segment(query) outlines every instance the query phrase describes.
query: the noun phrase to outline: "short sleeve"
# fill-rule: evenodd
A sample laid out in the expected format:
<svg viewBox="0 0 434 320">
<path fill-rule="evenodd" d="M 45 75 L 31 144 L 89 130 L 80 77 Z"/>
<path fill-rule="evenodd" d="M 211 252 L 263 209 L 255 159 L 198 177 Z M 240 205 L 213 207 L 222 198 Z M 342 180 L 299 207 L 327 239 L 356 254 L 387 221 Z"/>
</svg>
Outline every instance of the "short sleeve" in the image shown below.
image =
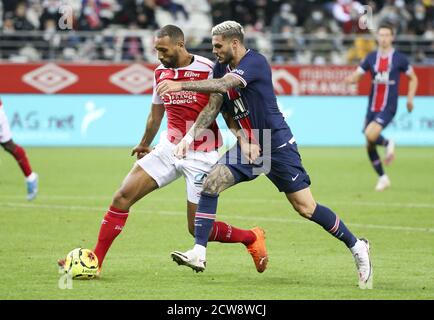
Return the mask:
<svg viewBox="0 0 434 320">
<path fill-rule="evenodd" d="M 365 72 L 369 71 L 370 67 L 369 58 L 369 54 L 361 63 L 358 67 L 357 70 L 360 74 L 364 74 Z"/>
<path fill-rule="evenodd" d="M 232 70 L 229 74 L 238 78 L 242 83 L 244 88 L 250 83 L 261 78 L 262 75 L 269 71 L 266 70 L 270 68 L 268 64 L 263 57 L 251 56 L 245 56 L 240 62 L 236 68 L 236 69 Z"/>
<path fill-rule="evenodd" d="M 156 83 L 155 74 L 154 72 L 153 83 L 153 89 L 152 100 L 152 104 L 163 104 L 163 101 L 162 101 L 160 96 L 157 94 L 156 89 L 157 84 Z"/>
<path fill-rule="evenodd" d="M 411 64 L 410 64 L 409 60 L 405 55 L 401 55 L 400 62 L 400 67 L 399 69 L 400 71 L 405 73 L 408 74 L 411 72 L 412 68 Z"/>
</svg>

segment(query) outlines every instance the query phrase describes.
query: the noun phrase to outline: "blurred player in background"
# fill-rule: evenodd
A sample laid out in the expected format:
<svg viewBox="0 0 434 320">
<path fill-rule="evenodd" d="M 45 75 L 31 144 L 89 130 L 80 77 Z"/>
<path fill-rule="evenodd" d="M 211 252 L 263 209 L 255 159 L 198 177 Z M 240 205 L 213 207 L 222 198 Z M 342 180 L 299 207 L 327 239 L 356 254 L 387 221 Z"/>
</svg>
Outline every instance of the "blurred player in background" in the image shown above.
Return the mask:
<svg viewBox="0 0 434 320">
<path fill-rule="evenodd" d="M 219 157 L 217 150 L 222 143 L 218 127 L 215 121 L 211 122 L 207 127 L 211 134 L 206 134 L 200 137 L 188 152 L 185 159 L 180 160 L 175 157 L 173 151 L 176 145 L 182 138 L 188 129 L 188 123 L 193 124 L 202 109 L 208 104 L 209 94 L 190 92 L 168 94 L 161 98 L 155 92 L 156 85 L 165 79 L 192 81 L 211 78 L 213 74 L 213 62 L 203 57 L 191 54 L 185 49 L 184 35 L 181 29 L 172 25 L 168 25 L 158 30 L 155 42 L 155 46 L 161 65 L 157 67 L 154 73 L 154 90 L 151 109 L 147 122 L 145 133 L 141 141 L 132 151 L 132 155 L 136 154 L 138 160 L 130 172 L 125 178 L 121 187 L 115 194 L 110 207 L 103 219 L 94 252 L 98 258 L 100 268 L 113 241 L 121 232 L 127 220 L 130 208 L 133 204 L 154 190 L 161 188 L 174 181 L 183 175 L 186 181 L 187 197 L 187 216 L 189 232 L 194 236 L 194 218 L 202 187 L 203 180 L 217 162 Z M 240 229 L 223 222 L 215 221 L 208 235 L 208 240 L 229 243 L 243 243 L 252 255 L 253 250 L 258 244 L 265 246 L 262 230 L 258 228 L 247 230 Z M 160 127 L 165 111 L 168 119 L 168 135 L 160 141 L 153 150 L 150 146 Z M 62 267 L 65 259 L 60 259 L 57 263 Z"/>
<path fill-rule="evenodd" d="M 277 105 L 277 100 L 273 89 L 271 68 L 264 56 L 244 46 L 244 31 L 241 25 L 234 21 L 226 21 L 212 28 L 212 39 L 213 51 L 218 61 L 214 68 L 214 79 L 191 82 L 164 81 L 157 86 L 157 93 L 162 95 L 183 90 L 189 90 L 201 92 L 212 92 L 208 106 L 200 113 L 195 124 L 177 146 L 175 153 L 180 158 L 185 157 L 188 147 L 216 117 L 221 109 L 228 110 L 241 129 L 237 137 L 238 143 L 224 155 L 221 162 L 215 166 L 205 180 L 196 214 L 195 243 L 193 249 L 186 252 L 173 251 L 171 256 L 178 264 L 185 265 L 197 271 L 203 271 L 205 267 L 208 234 L 216 215 L 219 194 L 226 189 L 241 182 L 254 180 L 262 171 L 284 195 L 301 216 L 318 224 L 333 236 L 344 243 L 353 254 L 358 272 L 360 289 L 372 288 L 373 271 L 369 254 L 369 241 L 356 238 L 337 215 L 331 210 L 315 201 L 310 188 L 310 179 L 302 164 L 295 139 L 290 129 Z M 263 138 L 271 131 L 270 142 Z M 262 151 L 269 149 L 269 154 Z M 264 166 L 267 161 L 268 167 Z"/>
<path fill-rule="evenodd" d="M 0 98 L 0 143 L 4 150 L 11 154 L 15 159 L 20 167 L 25 177 L 27 189 L 27 200 L 32 200 L 36 197 L 38 190 L 38 177 L 37 173 L 33 172 L 28 158 L 24 149 L 13 141 L 11 132 L 4 108 Z"/>
<path fill-rule="evenodd" d="M 394 32 L 393 28 L 387 25 L 381 25 L 378 29 L 377 33 L 378 51 L 370 52 L 354 73 L 346 78 L 347 83 L 357 83 L 368 70 L 371 74 L 372 78 L 372 84 L 364 128 L 364 132 L 367 142 L 367 149 L 368 155 L 374 169 L 379 177 L 375 189 L 377 191 L 382 191 L 391 186 L 390 178 L 385 174 L 380 157 L 377 150 L 377 145 L 386 147 L 386 152 L 384 164 L 389 165 L 393 160 L 395 156 L 395 145 L 394 141 L 386 139 L 382 134 L 382 130 L 391 122 L 397 111 L 400 74 L 405 73 L 409 78 L 409 85 L 407 99 L 407 109 L 409 113 L 413 111 L 414 105 L 413 99 L 416 93 L 418 82 L 417 77 L 406 56 L 400 52 L 396 51 L 393 46 Z"/>
</svg>

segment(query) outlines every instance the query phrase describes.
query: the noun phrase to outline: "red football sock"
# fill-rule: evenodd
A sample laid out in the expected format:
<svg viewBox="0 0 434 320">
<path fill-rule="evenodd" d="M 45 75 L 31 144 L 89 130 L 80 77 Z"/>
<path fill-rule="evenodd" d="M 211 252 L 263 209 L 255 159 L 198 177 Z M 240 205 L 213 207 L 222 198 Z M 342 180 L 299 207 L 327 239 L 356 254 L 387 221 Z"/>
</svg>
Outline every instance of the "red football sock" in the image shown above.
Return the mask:
<svg viewBox="0 0 434 320">
<path fill-rule="evenodd" d="M 216 241 L 226 243 L 236 243 L 240 242 L 247 246 L 255 241 L 256 237 L 254 233 L 250 230 L 246 230 L 237 228 L 226 223 L 218 221 L 214 221 L 213 228 L 208 241 Z"/>
<path fill-rule="evenodd" d="M 18 163 L 21 169 L 25 176 L 26 177 L 28 177 L 32 172 L 32 170 L 28 159 L 25 151 L 21 146 L 17 145 L 16 144 L 16 148 L 11 153 Z"/>
<path fill-rule="evenodd" d="M 115 238 L 120 234 L 125 224 L 128 217 L 128 211 L 124 211 L 111 206 L 105 215 L 101 225 L 97 243 L 95 247 L 94 252 L 98 258 L 99 263 L 99 267 L 101 267 L 106 254 Z"/>
</svg>

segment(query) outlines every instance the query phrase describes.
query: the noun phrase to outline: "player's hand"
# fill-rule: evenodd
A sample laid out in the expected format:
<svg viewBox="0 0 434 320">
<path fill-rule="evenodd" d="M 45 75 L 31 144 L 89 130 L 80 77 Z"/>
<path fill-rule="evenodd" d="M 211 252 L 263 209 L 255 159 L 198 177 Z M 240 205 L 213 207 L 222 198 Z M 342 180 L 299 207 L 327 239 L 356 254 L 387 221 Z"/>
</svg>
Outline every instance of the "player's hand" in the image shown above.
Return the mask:
<svg viewBox="0 0 434 320">
<path fill-rule="evenodd" d="M 414 108 L 414 104 L 412 99 L 408 99 L 407 104 L 407 109 L 410 114 L 412 112 Z"/>
<path fill-rule="evenodd" d="M 255 144 L 251 144 L 243 140 L 240 143 L 241 150 L 244 155 L 248 160 L 250 164 L 254 163 L 255 160 L 259 157 L 261 152 L 261 148 L 259 145 Z"/>
<path fill-rule="evenodd" d="M 348 75 L 348 76 L 344 78 L 344 83 L 347 84 L 354 84 L 355 82 L 353 78 L 353 75 Z"/>
<path fill-rule="evenodd" d="M 182 84 L 179 82 L 169 80 L 165 80 L 160 83 L 157 86 L 156 90 L 158 95 L 161 97 L 170 92 L 174 92 L 181 91 L 182 89 Z"/>
<path fill-rule="evenodd" d="M 151 152 L 153 148 L 152 148 L 148 146 L 144 146 L 139 144 L 140 145 L 135 146 L 132 150 L 131 155 L 132 157 L 135 153 L 138 160 L 142 158 L 147 154 Z"/>
<path fill-rule="evenodd" d="M 190 144 L 184 139 L 182 139 L 175 147 L 174 151 L 173 152 L 176 158 L 181 159 L 185 158 Z"/>
</svg>

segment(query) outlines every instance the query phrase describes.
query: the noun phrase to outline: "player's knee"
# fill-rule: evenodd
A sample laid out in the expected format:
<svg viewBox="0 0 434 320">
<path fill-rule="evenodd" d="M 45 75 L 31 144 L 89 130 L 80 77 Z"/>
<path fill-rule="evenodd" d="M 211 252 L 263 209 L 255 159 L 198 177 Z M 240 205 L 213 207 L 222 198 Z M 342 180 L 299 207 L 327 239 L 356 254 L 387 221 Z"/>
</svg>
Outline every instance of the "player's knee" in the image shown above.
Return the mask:
<svg viewBox="0 0 434 320">
<path fill-rule="evenodd" d="M 117 208 L 120 209 L 125 210 L 129 210 L 130 207 L 132 203 L 132 200 L 125 191 L 121 187 L 115 194 L 113 198 L 112 205 Z"/>
<path fill-rule="evenodd" d="M 296 211 L 303 217 L 309 219 L 311 218 L 315 209 L 316 205 L 315 203 L 294 203 L 293 206 Z"/>
<path fill-rule="evenodd" d="M 6 142 L 1 144 L 5 151 L 10 152 L 8 153 L 12 153 L 15 149 L 16 147 L 15 143 L 11 140 L 10 140 Z"/>
<path fill-rule="evenodd" d="M 372 145 L 373 144 L 374 146 L 378 137 L 376 134 L 368 132 L 365 132 L 365 134 L 366 140 L 368 145 Z"/>
</svg>

